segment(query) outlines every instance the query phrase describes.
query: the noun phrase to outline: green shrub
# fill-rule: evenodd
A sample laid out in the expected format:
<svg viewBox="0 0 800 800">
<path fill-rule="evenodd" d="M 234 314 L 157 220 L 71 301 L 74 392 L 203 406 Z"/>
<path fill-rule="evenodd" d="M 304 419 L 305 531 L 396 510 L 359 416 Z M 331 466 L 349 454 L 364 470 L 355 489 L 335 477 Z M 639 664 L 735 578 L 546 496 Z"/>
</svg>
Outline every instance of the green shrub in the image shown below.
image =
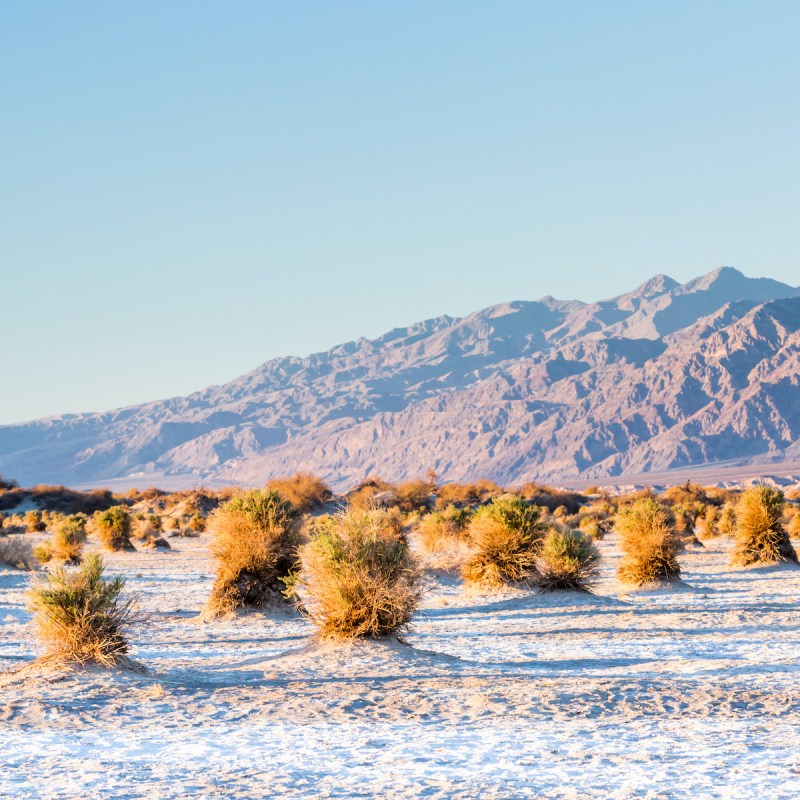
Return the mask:
<svg viewBox="0 0 800 800">
<path fill-rule="evenodd" d="M 112 551 L 129 550 L 134 550 L 130 537 L 132 524 L 129 512 L 121 506 L 113 506 L 105 511 L 96 513 L 94 517 L 96 526 L 103 546 Z"/>
<path fill-rule="evenodd" d="M 409 552 L 407 542 L 398 535 L 389 513 L 381 508 L 361 512 L 347 511 L 328 517 L 301 551 L 301 568 L 297 589 L 304 603 L 304 612 L 319 628 L 322 636 L 332 638 L 382 637 L 397 633 L 408 624 L 419 600 L 419 572 Z"/>
<path fill-rule="evenodd" d="M 579 531 L 552 527 L 546 533 L 541 543 L 536 562 L 538 574 L 537 582 L 542 591 L 588 591 L 597 580 L 599 568 L 600 555 L 591 538 Z"/>
<path fill-rule="evenodd" d="M 110 581 L 103 579 L 103 561 L 96 553 L 88 556 L 79 570 L 70 572 L 61 567 L 35 583 L 30 592 L 30 603 L 40 642 L 45 648 L 46 656 L 61 661 L 83 664 L 90 663 L 112 666 L 118 663 L 128 652 L 128 644 L 124 632 L 134 618 L 131 601 L 121 601 L 120 596 L 125 583 L 120 576 Z"/>
<path fill-rule="evenodd" d="M 544 530 L 540 508 L 526 503 L 520 496 L 506 496 L 493 499 L 491 504 L 479 508 L 469 524 L 468 535 L 475 550 L 464 566 L 463 577 L 467 583 L 491 588 L 501 586 L 505 583 L 516 583 L 532 580 L 536 575 L 536 555 Z"/>
<path fill-rule="evenodd" d="M 274 491 L 254 490 L 237 495 L 214 511 L 209 519 L 209 528 L 213 537 L 211 552 L 217 562 L 217 576 L 205 611 L 213 617 L 228 614 L 242 607 L 259 607 L 286 603 L 284 594 L 286 582 L 297 568 L 297 549 L 299 542 L 299 521 L 297 511 Z"/>
</svg>

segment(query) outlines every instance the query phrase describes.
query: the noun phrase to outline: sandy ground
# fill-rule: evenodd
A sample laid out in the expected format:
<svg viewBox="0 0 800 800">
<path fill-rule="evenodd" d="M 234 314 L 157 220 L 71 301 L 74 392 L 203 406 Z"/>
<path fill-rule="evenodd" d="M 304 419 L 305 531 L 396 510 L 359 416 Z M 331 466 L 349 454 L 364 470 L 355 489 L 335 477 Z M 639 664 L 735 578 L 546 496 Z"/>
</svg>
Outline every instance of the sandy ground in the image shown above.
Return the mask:
<svg viewBox="0 0 800 800">
<path fill-rule="evenodd" d="M 367 643 L 338 647 L 314 645 L 310 624 L 291 614 L 253 614 L 209 625 L 195 619 L 212 585 L 206 539 L 171 539 L 174 551 L 108 555 L 109 574 L 124 574 L 150 619 L 133 633 L 134 657 L 151 669 L 151 675 L 98 670 L 64 674 L 16 673 L 36 655 L 24 595 L 30 575 L 0 567 L 0 797 L 5 798 L 417 798 L 787 798 L 800 797 L 800 569 L 729 570 L 724 540 L 682 555 L 686 585 L 675 590 L 625 594 L 613 577 L 618 555 L 613 534 L 601 543 L 605 573 L 596 596 L 515 592 L 487 597 L 466 595 L 454 578 L 433 575 L 407 643 Z"/>
</svg>

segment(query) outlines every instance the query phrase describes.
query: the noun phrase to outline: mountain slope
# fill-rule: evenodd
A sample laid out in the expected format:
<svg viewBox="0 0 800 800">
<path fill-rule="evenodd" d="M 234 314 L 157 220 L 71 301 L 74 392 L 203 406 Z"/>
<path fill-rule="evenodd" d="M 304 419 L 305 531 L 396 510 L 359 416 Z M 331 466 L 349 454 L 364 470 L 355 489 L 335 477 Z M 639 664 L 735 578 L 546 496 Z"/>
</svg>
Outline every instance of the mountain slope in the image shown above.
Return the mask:
<svg viewBox="0 0 800 800">
<path fill-rule="evenodd" d="M 225 386 L 211 387 L 188 396 L 99 414 L 69 415 L 0 428 L 0 472 L 27 482 L 97 482 L 128 476 L 143 484 L 170 475 L 191 484 L 200 480 L 259 483 L 270 475 L 308 468 L 343 486 L 373 471 L 393 480 L 434 469 L 443 480 L 488 476 L 504 482 L 572 476 L 600 477 L 726 460 L 769 460 L 800 453 L 800 404 L 796 401 L 800 367 L 800 290 L 768 279 L 752 279 L 725 267 L 684 285 L 657 275 L 630 293 L 598 303 L 564 302 L 551 298 L 498 305 L 460 319 L 442 317 L 390 332 L 376 340 L 357 340 L 305 358 L 277 358 Z"/>
</svg>

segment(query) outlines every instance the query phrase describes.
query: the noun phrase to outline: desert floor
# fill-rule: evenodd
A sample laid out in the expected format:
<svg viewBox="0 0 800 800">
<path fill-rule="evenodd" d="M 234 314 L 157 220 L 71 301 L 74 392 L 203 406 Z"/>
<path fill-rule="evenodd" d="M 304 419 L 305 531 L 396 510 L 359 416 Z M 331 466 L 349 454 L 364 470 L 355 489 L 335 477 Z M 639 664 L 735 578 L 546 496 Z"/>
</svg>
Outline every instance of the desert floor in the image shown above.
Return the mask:
<svg viewBox="0 0 800 800">
<path fill-rule="evenodd" d="M 55 798 L 413 798 L 798 798 L 800 787 L 800 569 L 785 567 L 733 571 L 727 567 L 727 541 L 717 540 L 682 555 L 685 585 L 673 590 L 625 594 L 613 577 L 618 555 L 614 534 L 601 543 L 605 572 L 595 595 L 545 595 L 516 591 L 497 596 L 467 595 L 453 577 L 428 574 L 426 598 L 406 642 L 334 646 L 314 644 L 311 624 L 292 614 L 249 614 L 231 621 L 203 623 L 196 620 L 212 583 L 205 533 L 200 539 L 172 539 L 173 551 L 107 555 L 108 574 L 123 574 L 150 618 L 132 634 L 135 656 L 152 674 L 97 670 L 57 674 L 23 669 L 36 654 L 24 595 L 31 575 L 0 567 L 0 798 Z"/>
</svg>

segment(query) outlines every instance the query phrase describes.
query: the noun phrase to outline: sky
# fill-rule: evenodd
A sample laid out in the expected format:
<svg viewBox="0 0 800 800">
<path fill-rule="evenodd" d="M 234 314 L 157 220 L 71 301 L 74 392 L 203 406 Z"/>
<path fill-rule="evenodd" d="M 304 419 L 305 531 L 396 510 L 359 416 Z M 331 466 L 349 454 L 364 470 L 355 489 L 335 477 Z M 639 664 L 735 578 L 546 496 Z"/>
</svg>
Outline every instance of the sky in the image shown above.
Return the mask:
<svg viewBox="0 0 800 800">
<path fill-rule="evenodd" d="M 53 414 L 103 410 L 183 394 L 233 378 L 276 356 L 306 354 L 445 313 L 459 316 L 495 303 L 548 296 L 591 301 L 623 293 L 661 271 L 683 282 L 722 265 L 800 285 L 800 102 L 799 4 L 786 2 L 494 1 L 292 2 L 92 2 L 5 0 L 0 7 L 0 321 L 4 342 L 0 425 Z"/>
</svg>

